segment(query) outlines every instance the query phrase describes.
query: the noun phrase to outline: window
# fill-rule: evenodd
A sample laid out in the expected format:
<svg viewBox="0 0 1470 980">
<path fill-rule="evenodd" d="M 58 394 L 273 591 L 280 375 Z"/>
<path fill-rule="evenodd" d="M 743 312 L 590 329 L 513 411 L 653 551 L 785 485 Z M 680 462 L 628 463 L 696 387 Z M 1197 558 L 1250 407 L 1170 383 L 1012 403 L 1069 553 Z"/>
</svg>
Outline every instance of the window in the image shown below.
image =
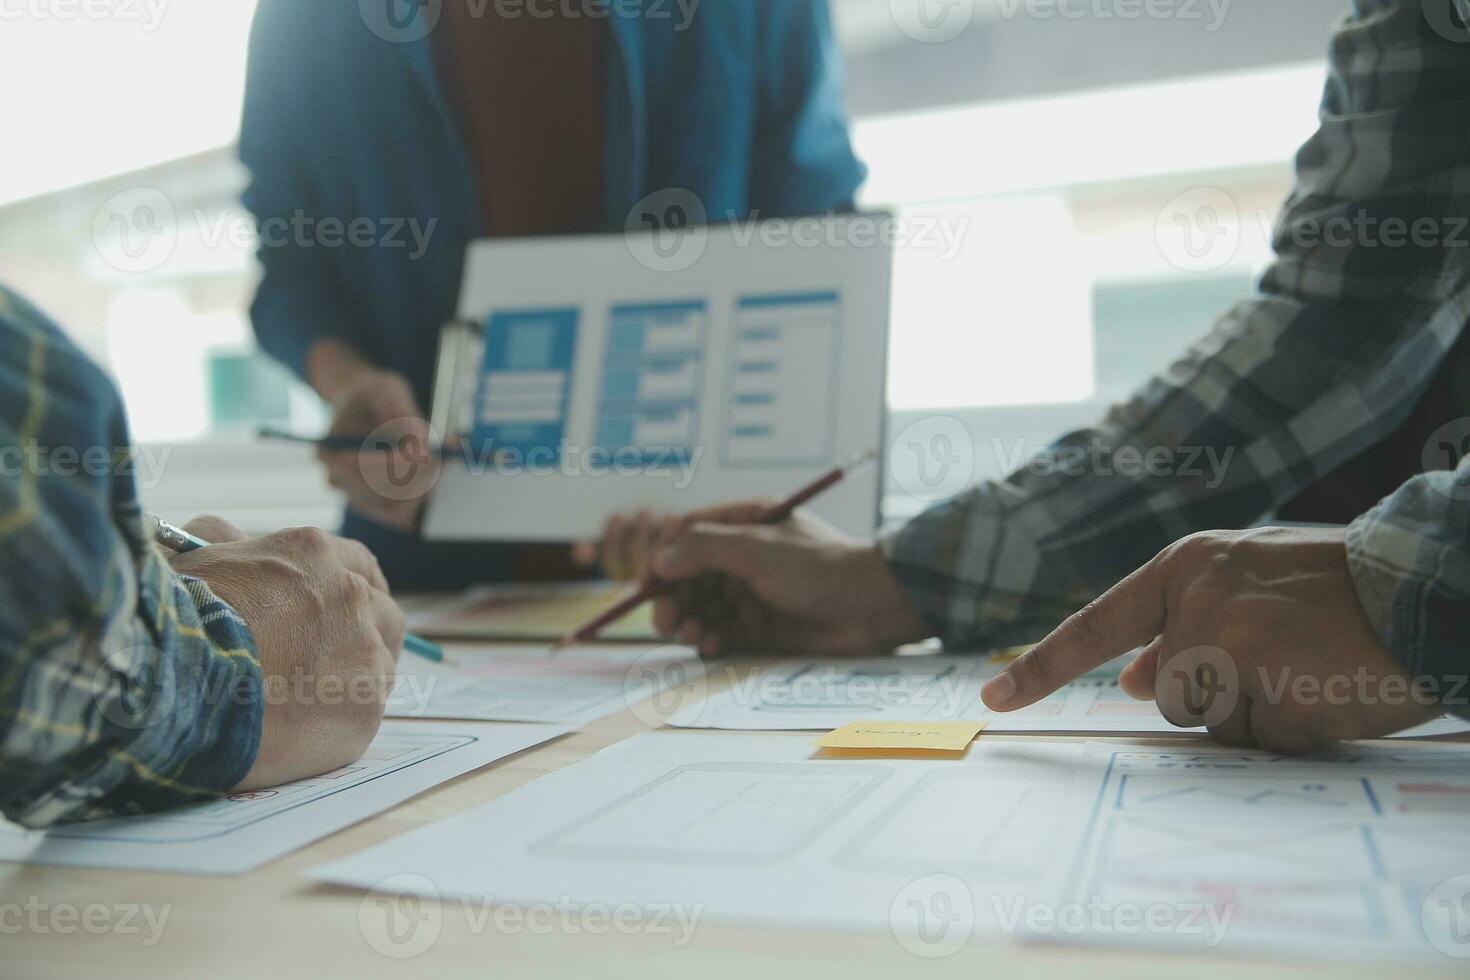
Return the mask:
<svg viewBox="0 0 1470 980">
<path fill-rule="evenodd" d="M 876 79 L 913 78 L 913 91 L 884 93 L 915 104 L 898 112 L 856 108 L 855 141 L 872 172 L 864 203 L 896 210 L 904 240 L 895 268 L 890 395 L 894 430 L 936 413 L 961 421 L 977 444 L 975 479 L 1002 477 L 1017 445 L 1037 449 L 1067 428 L 1087 423 L 1169 361 L 1239 297 L 1269 259 L 1270 220 L 1289 189 L 1291 155 L 1314 128 L 1321 63 L 1259 64 L 1250 21 L 1280 7 L 1243 3 L 1232 19 L 1245 33 L 1203 40 L 1223 63 L 1236 58 L 1248 67 L 1225 73 L 1018 95 L 936 106 L 921 84 L 938 48 L 898 37 L 882 0 L 841 0 L 837 5 L 854 91 L 873 91 Z M 313 430 L 327 421 L 315 395 L 257 350 L 246 312 L 256 279 L 251 227 L 237 200 L 246 178 L 233 158 L 252 0 L 189 0 L 162 6 L 159 22 L 22 20 L 0 30 L 0 86 L 29 95 L 7 103 L 7 131 L 25 134 L 0 161 L 0 276 L 51 313 L 118 377 L 139 441 L 179 445 L 166 486 L 153 489 L 164 510 L 228 505 L 239 457 L 253 470 L 280 466 L 279 499 L 238 501 L 278 522 L 285 515 L 330 519 L 332 500 L 303 453 L 259 447 L 250 437 L 261 422 Z M 142 188 L 160 194 L 121 256 L 98 246 L 96 215 L 109 196 Z M 894 515 L 918 509 L 898 473 L 890 488 Z M 162 262 L 147 251 L 158 240 L 168 245 Z"/>
</svg>

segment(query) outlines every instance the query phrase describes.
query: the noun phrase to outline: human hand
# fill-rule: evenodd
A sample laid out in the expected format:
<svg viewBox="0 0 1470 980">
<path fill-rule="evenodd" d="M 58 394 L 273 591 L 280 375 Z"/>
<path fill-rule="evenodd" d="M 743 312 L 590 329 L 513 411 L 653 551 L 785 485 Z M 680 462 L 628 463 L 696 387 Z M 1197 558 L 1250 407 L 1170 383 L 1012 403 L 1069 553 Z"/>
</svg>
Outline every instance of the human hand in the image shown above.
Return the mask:
<svg viewBox="0 0 1470 980">
<path fill-rule="evenodd" d="M 211 543 L 211 547 L 169 558 L 174 571 L 201 579 L 245 620 L 254 637 L 266 691 L 261 740 L 255 763 L 237 790 L 262 789 L 329 771 L 358 759 L 379 728 L 405 634 L 405 622 L 371 553 L 364 546 L 309 528 L 296 528 L 253 539 L 219 518 L 201 517 L 185 529 Z"/>
<path fill-rule="evenodd" d="M 1223 743 L 1293 753 L 1313 750 L 1338 741 L 1386 735 L 1432 719 L 1443 711 L 1382 645 L 1362 610 L 1348 565 L 1344 531 L 1267 528 L 1240 532 L 1211 532 L 1182 539 L 1070 619 L 984 687 L 985 704 L 1000 712 L 1027 707 L 1101 664 L 1143 645 L 1145 651 L 1119 676 L 1123 691 L 1140 700 L 1156 699 L 1163 716 L 1179 727 L 1205 726 Z"/>
<path fill-rule="evenodd" d="M 320 450 L 317 457 L 325 465 L 331 485 L 345 493 L 352 509 L 387 527 L 410 533 L 417 528 L 429 492 L 436 483 L 442 462 L 434 452 L 430 428 L 408 382 L 396 373 L 373 368 L 358 370 L 333 393 L 334 416 L 328 437 L 374 437 L 356 451 Z"/>
<path fill-rule="evenodd" d="M 649 577 L 652 561 L 658 550 L 672 542 L 681 528 L 688 523 L 689 517 L 658 516 L 645 509 L 634 515 L 615 515 L 606 522 L 601 539 L 594 542 L 579 542 L 572 547 L 572 561 L 581 568 L 592 568 L 600 563 L 608 578 L 615 581 L 640 581 Z"/>
<path fill-rule="evenodd" d="M 898 646 L 930 637 L 932 630 L 918 614 L 875 546 L 845 537 L 814 517 L 801 513 L 780 525 L 757 524 L 775 506 L 773 502 L 751 502 L 697 512 L 684 520 L 673 539 L 653 557 L 653 576 L 675 585 L 674 591 L 656 602 L 654 619 L 659 631 L 697 648 L 707 657 L 736 652 L 781 652 L 847 655 L 885 655 Z"/>
</svg>

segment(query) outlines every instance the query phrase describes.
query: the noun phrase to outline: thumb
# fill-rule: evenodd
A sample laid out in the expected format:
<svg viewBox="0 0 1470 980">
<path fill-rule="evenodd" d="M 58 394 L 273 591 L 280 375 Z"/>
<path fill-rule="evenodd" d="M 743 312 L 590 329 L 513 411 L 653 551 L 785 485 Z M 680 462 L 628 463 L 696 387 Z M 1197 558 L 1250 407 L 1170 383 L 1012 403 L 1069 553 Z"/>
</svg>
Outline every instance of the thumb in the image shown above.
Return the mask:
<svg viewBox="0 0 1470 980">
<path fill-rule="evenodd" d="M 212 544 L 218 544 L 236 542 L 247 540 L 248 536 L 238 528 L 222 518 L 212 515 L 203 515 L 195 518 L 185 525 L 184 530 Z"/>
<path fill-rule="evenodd" d="M 710 572 L 725 574 L 748 582 L 770 568 L 772 549 L 764 527 L 739 526 L 699 523 L 687 528 L 655 556 L 652 566 L 654 577 L 669 581 L 682 581 Z"/>
</svg>

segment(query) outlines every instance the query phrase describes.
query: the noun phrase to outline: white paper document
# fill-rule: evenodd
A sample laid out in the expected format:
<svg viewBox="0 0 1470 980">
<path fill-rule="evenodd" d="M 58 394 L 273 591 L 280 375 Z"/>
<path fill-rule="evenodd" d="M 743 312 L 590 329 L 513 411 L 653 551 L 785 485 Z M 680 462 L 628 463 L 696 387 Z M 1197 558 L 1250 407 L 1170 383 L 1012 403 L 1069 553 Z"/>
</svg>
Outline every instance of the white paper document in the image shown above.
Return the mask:
<svg viewBox="0 0 1470 980">
<path fill-rule="evenodd" d="M 973 656 L 951 655 L 852 659 L 801 660 L 776 663 L 751 676 L 735 678 L 730 687 L 676 713 L 668 722 L 674 727 L 756 731 L 830 730 L 858 721 L 890 720 L 901 721 L 986 720 L 986 730 L 995 733 L 1049 732 L 1079 734 L 1180 733 L 1159 712 L 1155 703 L 1134 700 L 1120 689 L 1118 675 L 1131 658 L 1119 658 L 1078 679 L 1038 703 L 1011 713 L 990 712 L 979 696 L 984 684 L 1007 665 L 1005 660 Z M 1470 731 L 1470 724 L 1449 716 L 1401 733 L 1400 738 Z"/>
<path fill-rule="evenodd" d="M 704 667 L 693 648 L 674 646 L 638 647 L 574 647 L 553 655 L 547 645 L 520 647 L 489 647 L 476 650 L 456 649 L 454 664 L 434 664 L 408 657 L 400 658 L 398 679 L 386 709 L 389 717 L 404 717 L 550 723 L 580 726 L 636 705 L 665 691 L 685 691 L 704 675 Z"/>
<path fill-rule="evenodd" d="M 1030 932 L 1039 938 L 1234 950 L 1280 950 L 1351 957 L 1427 957 L 1451 966 L 1448 950 L 1470 956 L 1470 746 L 1369 747 L 1303 759 L 1204 746 L 1162 751 L 1091 742 L 1068 808 L 1074 822 L 1060 839 L 1059 896 L 1045 907 L 1064 911 Z"/>
<path fill-rule="evenodd" d="M 696 736 L 664 732 L 638 735 L 576 765 L 541 778 L 490 805 L 311 871 L 318 880 L 370 888 L 392 875 L 404 875 L 424 897 L 494 898 L 507 903 L 671 904 L 687 914 L 743 922 L 886 930 L 909 936 L 932 929 L 934 916 L 962 913 L 954 934 L 998 929 L 998 917 L 1045 880 L 1042 867 L 1058 845 L 1054 833 L 1081 744 L 978 742 L 962 760 L 823 759 L 807 737 Z M 469 838 L 480 843 L 469 850 L 458 843 Z"/>
<path fill-rule="evenodd" d="M 755 731 L 831 730 L 855 721 L 879 720 L 910 721 L 961 720 L 985 711 L 979 700 L 981 687 L 988 676 L 985 660 L 961 656 L 916 656 L 879 658 L 782 661 L 745 676 L 733 676 L 729 687 L 685 708 L 669 721 L 673 727 Z"/>
<path fill-rule="evenodd" d="M 8 823 L 0 823 L 0 860 L 52 864 L 210 874 L 241 874 L 379 813 L 441 783 L 567 733 L 567 729 L 543 725 L 468 726 L 387 723 L 360 760 L 330 773 L 267 790 L 240 793 L 213 802 L 184 806 L 167 813 L 69 825 L 43 832 L 29 832 Z"/>
<path fill-rule="evenodd" d="M 697 226 L 668 244 L 689 251 L 672 266 L 657 250 L 662 232 L 475 242 L 468 250 L 457 317 L 482 329 L 482 341 L 460 355 L 472 362 L 474 394 L 452 409 L 443 424 L 465 436 L 470 454 L 452 453 L 427 508 L 424 531 L 429 539 L 565 540 L 598 538 L 608 516 L 645 509 L 680 512 L 737 499 L 788 494 L 857 454 L 882 449 L 891 260 L 887 215 L 845 215 L 810 220 L 818 238 L 799 247 L 771 240 L 779 225 Z M 877 522 L 882 468 L 863 470 L 811 503 L 812 510 L 852 534 L 871 534 Z"/>
</svg>

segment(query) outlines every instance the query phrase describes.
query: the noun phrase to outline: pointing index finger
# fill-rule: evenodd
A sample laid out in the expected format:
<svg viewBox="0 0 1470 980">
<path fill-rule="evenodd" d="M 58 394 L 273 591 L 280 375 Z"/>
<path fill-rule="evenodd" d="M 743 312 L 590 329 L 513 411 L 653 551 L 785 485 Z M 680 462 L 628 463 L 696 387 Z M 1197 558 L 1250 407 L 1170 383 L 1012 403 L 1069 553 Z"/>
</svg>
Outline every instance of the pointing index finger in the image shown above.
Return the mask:
<svg viewBox="0 0 1470 980">
<path fill-rule="evenodd" d="M 987 706 L 996 711 L 1012 711 L 1029 706 L 1104 663 L 1149 642 L 1162 633 L 1166 615 L 1164 578 L 1158 557 L 1117 584 L 1104 595 L 1068 619 L 1049 636 L 986 684 L 981 694 Z"/>
</svg>

